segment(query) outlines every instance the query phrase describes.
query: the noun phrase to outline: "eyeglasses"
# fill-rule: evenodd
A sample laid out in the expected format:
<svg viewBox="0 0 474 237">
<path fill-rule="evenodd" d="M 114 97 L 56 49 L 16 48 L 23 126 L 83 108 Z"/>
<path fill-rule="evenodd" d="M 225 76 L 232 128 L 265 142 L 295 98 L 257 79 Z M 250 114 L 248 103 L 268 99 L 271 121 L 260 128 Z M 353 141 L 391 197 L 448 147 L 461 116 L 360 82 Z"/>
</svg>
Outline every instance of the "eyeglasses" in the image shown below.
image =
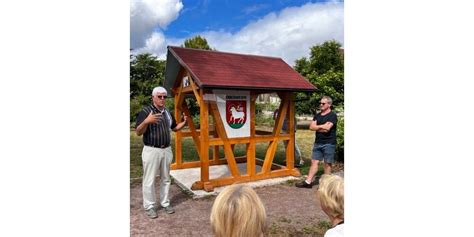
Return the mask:
<svg viewBox="0 0 474 237">
<path fill-rule="evenodd" d="M 320 105 L 324 105 L 328 103 L 320 103 Z"/>
<path fill-rule="evenodd" d="M 168 97 L 166 96 L 156 96 L 157 98 L 162 99 L 166 99 Z"/>
</svg>

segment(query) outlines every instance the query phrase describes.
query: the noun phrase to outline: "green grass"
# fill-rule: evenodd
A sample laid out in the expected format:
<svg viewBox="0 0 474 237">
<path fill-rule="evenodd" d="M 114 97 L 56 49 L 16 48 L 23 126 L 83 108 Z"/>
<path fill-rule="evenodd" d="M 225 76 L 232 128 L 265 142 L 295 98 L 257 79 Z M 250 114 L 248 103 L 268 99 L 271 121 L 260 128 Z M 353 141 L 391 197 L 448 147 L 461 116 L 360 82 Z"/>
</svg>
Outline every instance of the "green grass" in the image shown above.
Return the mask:
<svg viewBox="0 0 474 237">
<path fill-rule="evenodd" d="M 130 130 L 130 178 L 138 178 L 142 176 L 142 166 L 141 155 L 143 147 L 142 137 L 137 136 L 134 130 Z M 307 174 L 310 166 L 310 159 L 315 135 L 313 131 L 307 130 L 298 130 L 296 134 L 296 141 L 302 153 L 302 155 L 305 161 L 305 165 L 300 170 L 303 175 Z M 199 158 L 195 148 L 194 141 L 189 137 L 183 138 L 182 145 L 183 161 L 198 161 Z M 283 142 L 279 142 L 278 144 L 276 153 L 274 159 L 274 163 L 282 164 L 285 159 L 285 151 Z M 256 154 L 257 158 L 264 159 L 266 150 L 268 146 L 268 142 L 257 143 L 256 150 Z M 245 148 L 245 144 L 236 144 L 234 151 L 234 156 L 244 156 L 246 153 Z M 175 149 L 175 138 L 173 132 L 172 145 L 173 153 Z M 257 127 L 257 129 L 271 131 L 271 127 Z M 219 156 L 223 157 L 225 156 L 222 147 L 219 151 Z M 320 165 L 318 173 L 323 173 L 322 165 Z"/>
<path fill-rule="evenodd" d="M 331 228 L 331 224 L 327 221 L 324 220 L 316 222 L 297 228 L 296 225 L 291 225 L 291 220 L 286 217 L 281 217 L 276 221 L 271 223 L 267 228 L 265 232 L 265 236 L 312 236 L 323 237 L 325 232 L 330 228 Z"/>
</svg>

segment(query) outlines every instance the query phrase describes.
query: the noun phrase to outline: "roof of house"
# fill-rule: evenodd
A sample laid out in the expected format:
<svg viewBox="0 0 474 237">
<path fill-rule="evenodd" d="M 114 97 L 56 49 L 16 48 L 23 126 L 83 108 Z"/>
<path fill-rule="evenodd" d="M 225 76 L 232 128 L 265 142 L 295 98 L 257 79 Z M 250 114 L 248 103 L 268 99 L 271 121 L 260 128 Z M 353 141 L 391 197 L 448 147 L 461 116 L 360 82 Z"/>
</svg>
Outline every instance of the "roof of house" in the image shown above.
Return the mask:
<svg viewBox="0 0 474 237">
<path fill-rule="evenodd" d="M 165 76 L 165 87 L 169 90 L 175 85 L 175 81 L 178 74 L 182 67 L 189 71 L 196 83 L 200 88 L 219 89 L 261 90 L 280 91 L 315 91 L 316 87 L 309 82 L 280 58 L 263 56 L 239 54 L 233 53 L 168 46 L 167 60 Z"/>
</svg>

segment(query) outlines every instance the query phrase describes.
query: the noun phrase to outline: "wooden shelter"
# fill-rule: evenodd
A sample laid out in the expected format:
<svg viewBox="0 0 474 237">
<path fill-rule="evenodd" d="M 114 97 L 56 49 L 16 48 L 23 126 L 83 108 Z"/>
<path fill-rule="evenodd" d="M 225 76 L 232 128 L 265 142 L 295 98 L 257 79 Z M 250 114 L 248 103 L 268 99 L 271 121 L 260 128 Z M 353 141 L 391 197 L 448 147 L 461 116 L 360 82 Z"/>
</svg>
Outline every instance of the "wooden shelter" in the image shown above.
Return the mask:
<svg viewBox="0 0 474 237">
<path fill-rule="evenodd" d="M 202 177 L 193 184 L 192 189 L 203 189 L 210 192 L 215 187 L 231 184 L 235 182 L 246 182 L 284 176 L 300 176 L 299 170 L 294 167 L 294 146 L 295 142 L 294 125 L 294 92 L 308 92 L 315 91 L 315 87 L 294 70 L 280 58 L 230 53 L 168 46 L 165 82 L 165 87 L 174 97 L 174 109 L 175 117 L 179 120 L 183 113 L 189 118 L 193 117 L 184 98 L 194 96 L 200 108 L 200 125 L 198 130 L 192 119 L 188 119 L 189 131 L 181 131 L 176 133 L 175 161 L 172 165 L 171 169 L 180 169 L 200 167 Z M 278 116 L 275 121 L 275 125 L 272 132 L 255 130 L 255 102 L 258 94 L 277 92 L 281 100 Z M 182 140 L 186 137 L 192 137 L 199 157 L 199 161 L 184 162 L 182 158 Z M 280 166 L 273 163 L 278 141 L 289 140 L 286 152 L 286 166 Z M 209 166 L 227 164 L 232 176 L 209 179 Z M 259 160 L 256 156 L 256 143 L 263 143 L 268 144 L 264 158 Z M 246 144 L 246 155 L 242 157 L 235 157 L 233 148 L 237 144 Z M 285 116 L 289 120 L 288 134 L 282 134 L 281 130 Z M 236 163 L 246 162 L 247 173 L 240 173 Z M 223 147 L 224 157 L 219 157 L 219 147 Z M 262 169 L 257 173 L 256 168 L 257 163 Z M 210 124 L 209 116 L 213 122 Z"/>
</svg>

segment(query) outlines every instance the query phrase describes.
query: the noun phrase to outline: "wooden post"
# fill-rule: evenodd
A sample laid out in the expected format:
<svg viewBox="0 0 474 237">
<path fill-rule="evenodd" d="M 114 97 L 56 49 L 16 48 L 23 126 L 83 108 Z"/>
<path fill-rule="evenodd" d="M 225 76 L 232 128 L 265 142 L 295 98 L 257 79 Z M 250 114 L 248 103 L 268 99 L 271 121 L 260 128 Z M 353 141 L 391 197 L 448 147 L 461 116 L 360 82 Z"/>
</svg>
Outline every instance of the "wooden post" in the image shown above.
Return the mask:
<svg viewBox="0 0 474 237">
<path fill-rule="evenodd" d="M 176 84 L 178 88 L 177 90 L 177 94 L 175 94 L 174 99 L 174 103 L 175 117 L 177 121 L 181 116 L 181 105 L 182 101 L 180 97 L 182 97 L 182 88 L 182 75 L 185 73 L 183 69 L 178 73 L 176 80 Z M 175 165 L 173 166 L 178 166 L 182 165 L 182 136 L 181 131 L 177 131 L 175 137 L 176 137 L 175 142 Z"/>
<path fill-rule="evenodd" d="M 182 165 L 182 136 L 181 131 L 177 131 L 175 134 L 176 139 L 175 140 L 175 155 L 176 165 L 178 166 Z M 177 122 L 178 124 L 181 118 L 181 110 L 180 108 L 181 106 L 175 103 L 175 117 L 178 122 Z M 175 102 L 177 102 L 177 97 L 175 97 Z"/>
<path fill-rule="evenodd" d="M 247 146 L 247 174 L 250 176 L 255 176 L 256 172 L 256 150 L 255 131 L 256 133 L 255 124 L 255 104 L 258 94 L 252 93 L 251 92 L 250 99 L 250 115 L 249 117 L 251 118 L 250 123 L 250 142 Z"/>
<path fill-rule="evenodd" d="M 176 99 L 182 104 L 181 110 L 187 115 L 189 115 L 189 110 L 184 99 L 184 93 L 198 94 L 196 99 L 200 105 L 200 131 L 196 131 L 192 123 L 189 124 L 190 132 L 182 132 L 180 139 L 186 136 L 192 136 L 195 142 L 201 161 L 187 162 L 178 167 L 183 168 L 201 167 L 201 179 L 192 184 L 191 190 L 202 189 L 208 192 L 219 186 L 228 185 L 237 182 L 245 182 L 285 176 L 291 175 L 296 176 L 300 175 L 299 171 L 294 168 L 295 123 L 294 114 L 294 95 L 289 92 L 282 92 L 278 93 L 282 101 L 280 105 L 279 114 L 275 121 L 275 125 L 272 132 L 256 134 L 255 119 L 256 100 L 259 92 L 250 92 L 250 114 L 248 115 L 250 124 L 250 136 L 246 137 L 229 139 L 225 130 L 223 118 L 220 115 L 216 100 L 204 101 L 204 89 L 183 91 Z M 286 167 L 273 164 L 274 157 L 277 149 L 277 143 L 282 140 L 288 140 L 288 145 L 286 151 L 287 163 Z M 210 165 L 218 165 L 221 164 L 227 164 L 232 176 L 210 179 L 209 173 Z M 256 146 L 257 142 L 270 142 L 263 161 L 257 159 L 256 154 Z M 236 144 L 246 144 L 246 156 L 236 158 L 233 149 Z M 241 175 L 238 169 L 237 162 L 247 162 L 247 174 Z M 281 134 L 281 130 L 286 116 L 289 122 L 288 125 L 288 134 Z M 225 160 L 219 160 L 219 146 L 223 146 L 225 156 Z M 209 120 L 212 114 L 214 129 L 211 135 Z M 261 171 L 256 173 L 256 163 L 262 165 Z M 213 153 L 211 161 L 210 159 L 209 147 L 212 146 Z M 178 87 L 176 91 L 180 91 Z"/>
<path fill-rule="evenodd" d="M 293 169 L 294 167 L 294 161 L 295 139 L 295 120 L 294 122 L 295 114 L 294 101 L 293 94 L 287 91 L 286 96 L 289 100 L 288 107 L 288 111 L 287 116 L 289 123 L 287 126 L 287 133 L 290 135 L 290 139 L 286 148 L 286 160 L 287 168 L 289 169 Z"/>
<path fill-rule="evenodd" d="M 288 107 L 289 98 L 285 95 L 282 99 L 280 106 L 278 115 L 275 121 L 275 125 L 272 133 L 273 139 L 270 143 L 267 149 L 265 157 L 263 166 L 262 167 L 261 173 L 267 174 L 270 173 L 273 161 L 280 135 L 283 124 L 284 118 L 286 115 Z"/>
<path fill-rule="evenodd" d="M 194 123 L 192 119 L 192 115 L 191 115 L 186 102 L 187 101 L 183 100 L 182 109 L 186 116 L 188 116 L 188 120 L 189 119 L 187 123 L 192 135 L 193 140 L 196 146 L 196 150 L 199 156 L 200 156 L 201 150 L 200 151 L 201 144 L 198 133 L 196 130 Z"/>
<path fill-rule="evenodd" d="M 210 104 L 211 111 L 213 116 L 214 120 L 215 127 L 220 139 L 223 141 L 224 150 L 225 158 L 226 156 L 228 166 L 231 173 L 233 177 L 238 177 L 240 176 L 239 172 L 233 152 L 223 124 L 223 121 L 220 116 L 218 109 L 217 104 L 215 101 L 211 101 Z"/>
<path fill-rule="evenodd" d="M 216 162 L 219 158 L 219 147 L 220 146 L 217 145 L 213 146 L 213 161 L 214 161 Z"/>
<path fill-rule="evenodd" d="M 202 105 L 200 104 L 203 100 L 201 99 L 203 98 L 202 95 L 203 95 L 201 92 L 201 96 L 197 89 L 197 87 L 194 82 L 194 80 L 191 76 L 189 72 L 187 72 L 187 75 L 189 79 L 191 88 L 192 88 L 194 94 L 197 102 L 198 102 L 199 107 L 200 106 Z"/>
<path fill-rule="evenodd" d="M 196 98 L 200 100 L 199 105 L 200 103 L 200 147 L 201 153 L 200 151 L 201 159 L 201 181 L 204 186 L 203 188 L 208 189 L 210 191 L 214 188 L 209 186 L 208 184 L 209 180 L 209 136 L 208 117 L 209 113 L 207 101 L 203 101 L 204 96 L 204 92 L 201 88 L 200 93 L 200 98 Z"/>
</svg>

